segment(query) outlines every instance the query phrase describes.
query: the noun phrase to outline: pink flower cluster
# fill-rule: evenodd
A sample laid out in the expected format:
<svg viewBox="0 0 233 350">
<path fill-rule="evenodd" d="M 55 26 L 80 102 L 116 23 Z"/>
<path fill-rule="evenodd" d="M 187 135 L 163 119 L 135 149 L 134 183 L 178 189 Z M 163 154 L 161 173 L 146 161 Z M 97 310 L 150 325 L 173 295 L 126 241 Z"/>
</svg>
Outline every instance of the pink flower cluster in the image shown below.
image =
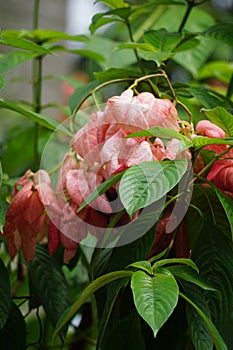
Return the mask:
<svg viewBox="0 0 233 350">
<path fill-rule="evenodd" d="M 232 198 L 233 198 L 233 149 L 227 145 L 215 144 L 211 145 L 205 147 L 206 150 L 214 151 L 218 155 L 222 154 L 221 159 L 215 161 L 209 172 L 207 176 L 207 180 L 211 181 L 224 193 Z M 207 120 L 203 120 L 198 122 L 196 128 L 196 134 L 202 135 L 211 138 L 225 138 L 226 136 L 225 132 L 219 127 Z"/>
<path fill-rule="evenodd" d="M 13 260 L 20 247 L 27 262 L 35 256 L 35 245 L 43 239 L 48 233 L 48 244 L 50 255 L 54 253 L 61 243 L 64 248 L 64 262 L 69 262 L 74 255 L 79 243 L 90 233 L 98 238 L 108 226 L 114 213 L 122 209 L 122 204 L 117 193 L 117 183 L 78 213 L 79 207 L 90 194 L 109 177 L 142 162 L 152 161 L 173 160 L 183 158 L 191 159 L 191 154 L 189 150 L 182 151 L 181 141 L 175 138 L 165 142 L 160 137 L 141 137 L 126 138 L 129 134 L 156 126 L 170 128 L 178 132 L 180 131 L 177 112 L 172 102 L 167 99 L 157 99 L 150 93 L 144 92 L 134 97 L 132 90 L 127 90 L 119 96 L 115 96 L 109 99 L 103 111 L 94 112 L 85 126 L 79 130 L 71 141 L 69 153 L 64 157 L 55 191 L 52 191 L 50 177 L 46 171 L 40 170 L 34 174 L 30 170 L 15 184 L 12 201 L 9 206 L 3 232 L 6 237 L 10 255 Z M 207 179 L 212 181 L 223 191 L 231 196 L 233 192 L 232 169 L 233 160 L 226 159 L 233 156 L 232 149 L 223 156 L 224 160 L 216 161 L 209 173 Z M 225 132 L 209 122 L 204 121 L 197 124 L 197 133 L 211 137 L 225 137 Z M 206 147 L 219 154 L 228 147 L 215 145 Z M 126 213 L 117 222 L 118 226 L 125 225 L 131 221 Z"/>
</svg>

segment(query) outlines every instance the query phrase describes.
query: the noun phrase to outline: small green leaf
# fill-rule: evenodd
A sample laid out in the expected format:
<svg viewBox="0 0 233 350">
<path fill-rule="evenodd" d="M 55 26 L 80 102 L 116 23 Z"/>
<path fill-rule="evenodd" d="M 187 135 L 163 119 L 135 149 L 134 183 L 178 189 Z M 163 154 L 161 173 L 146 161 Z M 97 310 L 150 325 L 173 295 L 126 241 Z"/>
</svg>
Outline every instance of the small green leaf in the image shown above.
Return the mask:
<svg viewBox="0 0 233 350">
<path fill-rule="evenodd" d="M 58 130 L 69 136 L 73 136 L 73 135 L 70 131 L 60 124 L 58 123 L 54 120 L 48 117 L 26 109 L 19 106 L 18 104 L 0 99 L 0 108 L 5 108 L 16 112 L 22 115 L 44 127 L 50 130 L 55 131 L 53 130 Z"/>
<path fill-rule="evenodd" d="M 116 45 L 115 50 L 120 50 L 131 49 L 135 50 L 136 49 L 140 49 L 144 51 L 154 52 L 155 53 L 157 52 L 153 46 L 149 44 L 145 43 L 138 43 L 130 42 L 128 43 L 123 43 Z"/>
<path fill-rule="evenodd" d="M 10 306 L 11 306 L 9 316 L 4 326 L 0 331 L 0 338 L 1 350 L 9 350 L 14 349 L 21 350 L 25 350 L 27 346 L 26 345 L 26 326 L 24 318 L 20 311 L 20 309 L 12 302 Z"/>
<path fill-rule="evenodd" d="M 112 8 L 117 8 L 115 9 L 120 8 L 127 7 L 130 5 L 123 0 L 95 0 L 95 3 L 101 2 Z"/>
<path fill-rule="evenodd" d="M 36 295 L 40 300 L 46 312 L 46 314 L 54 328 L 58 320 L 64 313 L 66 309 L 70 306 L 71 302 L 69 290 L 66 280 L 62 272 L 60 267 L 49 255 L 46 249 L 41 246 L 37 246 L 36 255 L 29 265 L 29 282 L 31 285 L 33 290 Z"/>
<path fill-rule="evenodd" d="M 225 343 L 215 326 L 212 322 L 203 312 L 194 302 L 185 295 L 184 294 L 180 292 L 180 296 L 187 301 L 190 305 L 194 307 L 197 312 L 201 317 L 204 321 L 210 333 L 216 348 L 216 350 L 228 350 L 228 349 Z"/>
<path fill-rule="evenodd" d="M 233 137 L 233 115 L 230 113 L 224 108 L 220 107 L 215 107 L 217 108 L 209 109 L 202 109 L 206 116 L 210 121 L 218 126 L 224 130 L 226 134 L 226 136 Z"/>
<path fill-rule="evenodd" d="M 153 127 L 145 130 L 144 130 L 137 132 L 135 132 L 127 136 L 126 138 L 136 137 L 145 136 L 152 136 L 156 137 L 169 138 L 169 139 L 174 138 L 181 140 L 188 144 L 189 147 L 190 141 L 187 137 L 186 137 L 175 130 L 174 129 L 156 126 Z"/>
<path fill-rule="evenodd" d="M 153 271 L 151 265 L 149 261 L 138 261 L 136 262 L 135 262 L 127 266 L 127 268 L 128 268 L 132 267 L 138 269 L 136 270 L 141 270 L 147 273 L 152 276 L 153 276 Z"/>
<path fill-rule="evenodd" d="M 155 338 L 157 333 L 172 313 L 177 305 L 179 289 L 175 279 L 171 273 L 166 269 L 162 269 L 155 273 L 154 277 L 150 276 L 142 271 L 136 271 L 133 275 L 131 281 L 131 287 L 133 294 L 134 302 L 137 310 L 140 315 L 149 325 L 153 331 Z"/>
<path fill-rule="evenodd" d="M 107 24 L 114 22 L 120 21 L 121 20 L 115 17 L 102 17 L 104 16 L 104 12 L 103 14 L 97 14 L 92 18 L 92 22 L 89 27 L 89 29 L 92 35 L 94 34 L 96 30 Z"/>
<path fill-rule="evenodd" d="M 187 160 L 185 159 L 175 161 L 166 161 L 160 162 L 154 161 L 141 163 L 126 170 L 121 180 L 119 187 L 120 198 L 126 210 L 131 217 L 137 210 L 145 207 L 152 203 L 157 201 L 169 192 L 172 188 L 176 186 L 179 181 L 187 170 Z"/>
<path fill-rule="evenodd" d="M 0 260 L 0 277 L 1 275 L 0 282 L 0 330 L 4 326 L 7 320 L 10 311 L 11 305 L 11 292 L 9 279 L 8 272 L 6 268 L 1 259 Z"/>
<path fill-rule="evenodd" d="M 16 50 L 18 51 L 13 51 L 7 54 L 2 55 L 2 56 L 0 59 L 0 74 L 4 73 L 9 70 L 22 63 L 29 60 L 34 58 L 38 56 L 40 54 L 33 52 L 24 51 Z"/>
<path fill-rule="evenodd" d="M 190 259 L 184 258 L 172 258 L 168 259 L 163 259 L 156 262 L 152 267 L 153 271 L 157 271 L 155 270 L 165 265 L 170 264 L 184 264 L 191 267 L 196 271 L 199 272 L 198 268 L 194 262 Z"/>
<path fill-rule="evenodd" d="M 161 64 L 163 62 L 173 57 L 174 55 L 174 53 L 169 51 L 158 52 L 154 52 L 141 50 L 139 48 L 139 53 L 142 58 L 147 61 L 153 61 L 157 64 L 158 68 Z"/>
<path fill-rule="evenodd" d="M 34 39 L 37 42 L 54 42 L 62 40 L 76 41 L 79 42 L 86 42 L 88 41 L 88 37 L 84 35 L 71 35 L 61 31 L 52 30 L 36 29 L 29 33 L 28 33 L 27 37 Z"/>
<path fill-rule="evenodd" d="M 78 109 L 78 108 L 85 100 L 91 94 L 92 90 L 98 86 L 100 82 L 94 81 L 91 82 L 81 87 L 78 87 L 70 97 L 69 100 L 69 105 L 71 112 L 73 112 Z"/>
</svg>

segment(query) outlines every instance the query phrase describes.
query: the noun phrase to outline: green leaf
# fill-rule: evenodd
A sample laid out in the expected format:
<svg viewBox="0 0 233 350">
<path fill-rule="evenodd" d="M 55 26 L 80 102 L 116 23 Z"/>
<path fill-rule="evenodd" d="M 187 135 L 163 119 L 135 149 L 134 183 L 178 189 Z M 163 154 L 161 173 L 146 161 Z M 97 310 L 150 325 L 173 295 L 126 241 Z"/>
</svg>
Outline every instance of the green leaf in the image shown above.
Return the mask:
<svg viewBox="0 0 233 350">
<path fill-rule="evenodd" d="M 76 41 L 79 42 L 86 42 L 88 41 L 88 37 L 84 35 L 71 35 L 61 31 L 51 30 L 37 29 L 30 32 L 28 33 L 27 37 L 34 39 L 37 42 L 54 42 L 62 40 Z"/>
<path fill-rule="evenodd" d="M 119 187 L 120 198 L 126 210 L 131 217 L 139 209 L 143 208 L 160 199 L 170 191 L 179 181 L 187 170 L 187 160 L 185 159 L 175 161 L 166 161 L 160 162 L 154 161 L 141 163 L 126 170 L 121 180 Z"/>
<path fill-rule="evenodd" d="M 142 58 L 147 61 L 153 61 L 157 64 L 158 68 L 161 64 L 163 62 L 173 57 L 174 55 L 174 53 L 169 51 L 157 52 L 156 53 L 147 51 L 139 50 L 139 53 Z"/>
<path fill-rule="evenodd" d="M 152 276 L 153 276 L 153 271 L 151 265 L 149 261 L 139 261 L 135 262 L 127 266 L 127 268 L 128 268 L 132 267 L 145 272 Z"/>
<path fill-rule="evenodd" d="M 107 339 L 104 343 L 103 350 L 120 350 L 118 349 L 125 350 L 146 350 L 143 338 L 141 333 L 141 329 L 139 317 L 136 312 L 132 312 L 130 315 L 120 320 L 110 333 Z"/>
<path fill-rule="evenodd" d="M 104 13 L 102 14 L 97 14 L 92 18 L 92 22 L 89 27 L 89 29 L 92 35 L 96 32 L 96 30 L 107 24 L 119 21 L 121 20 L 115 17 L 103 17 Z"/>
<path fill-rule="evenodd" d="M 216 348 L 216 350 L 228 350 L 228 349 L 225 343 L 215 326 L 212 322 L 203 312 L 194 302 L 185 295 L 184 294 L 180 292 L 180 296 L 187 301 L 190 305 L 194 307 L 197 312 L 201 317 L 204 321 L 210 333 Z"/>
<path fill-rule="evenodd" d="M 179 289 L 175 279 L 171 273 L 166 269 L 162 269 L 155 273 L 154 277 L 150 276 L 142 271 L 138 271 L 133 274 L 131 281 L 131 286 L 133 294 L 134 302 L 137 310 L 141 317 L 146 321 L 153 331 L 155 338 L 157 333 L 172 313 L 176 306 L 178 301 L 178 297 Z"/>
<path fill-rule="evenodd" d="M 58 123 L 54 120 L 48 117 L 43 115 L 26 109 L 19 106 L 18 104 L 0 99 L 0 108 L 5 108 L 16 112 L 22 115 L 44 127 L 50 130 L 55 131 L 53 130 L 58 130 L 69 136 L 73 136 L 73 135 L 70 131 L 60 124 Z"/>
<path fill-rule="evenodd" d="M 98 52 L 87 49 L 70 49 L 60 45 L 58 45 L 51 47 L 51 49 L 52 52 L 62 51 L 77 55 L 84 57 L 86 57 L 96 61 L 97 62 L 101 62 L 105 61 L 105 57 L 101 54 Z"/>
<path fill-rule="evenodd" d="M 156 53 L 156 52 L 155 48 L 151 45 L 146 43 L 138 43 L 130 42 L 128 43 L 123 43 L 116 45 L 115 50 L 120 50 L 131 49 L 136 50 L 134 49 L 139 49 L 145 51 L 153 52 Z"/>
<path fill-rule="evenodd" d="M 152 267 L 153 271 L 157 271 L 155 270 L 165 265 L 170 264 L 184 264 L 188 266 L 193 267 L 191 268 L 198 272 L 198 269 L 196 265 L 191 259 L 183 258 L 171 258 L 169 259 L 163 259 L 156 262 L 155 263 Z"/>
<path fill-rule="evenodd" d="M 1 350 L 12 350 L 10 349 L 25 350 L 26 348 L 26 326 L 25 321 L 18 307 L 12 302 L 10 311 L 9 316 L 4 326 L 0 331 L 0 338 Z"/>
<path fill-rule="evenodd" d="M 95 72 L 94 75 L 97 80 L 102 83 L 103 82 L 121 78 L 119 79 L 125 78 L 126 82 L 131 80 L 126 78 L 135 78 L 133 79 L 140 77 L 140 72 L 138 72 L 135 70 L 128 68 L 111 68 L 107 70 L 102 72 Z"/>
<path fill-rule="evenodd" d="M 123 171 L 112 176 L 105 181 L 92 192 L 84 201 L 80 206 L 78 210 L 78 212 L 79 212 L 93 201 L 104 193 L 120 180 L 124 173 L 124 171 Z"/>
<path fill-rule="evenodd" d="M 219 144 L 229 145 L 233 145 L 233 137 L 231 138 L 210 138 L 203 136 L 198 136 L 200 135 L 196 136 L 192 139 L 192 147 L 197 148 L 203 147 L 208 145 Z"/>
<path fill-rule="evenodd" d="M 0 330 L 4 326 L 7 320 L 10 311 L 11 305 L 11 292 L 9 279 L 8 272 L 4 264 L 0 258 L 0 276 L 1 274 L 0 283 Z"/>
<path fill-rule="evenodd" d="M 229 107 L 229 105 L 225 97 L 221 95 L 219 95 L 216 91 L 209 89 L 205 87 L 200 86 L 198 87 L 190 87 L 186 89 L 189 92 L 206 108 L 213 108 L 217 106 L 220 106 Z"/>
<path fill-rule="evenodd" d="M 232 62 L 222 61 L 212 61 L 207 63 L 206 63 L 204 67 L 199 71 L 198 75 L 198 79 L 201 80 L 206 79 L 215 78 L 222 81 L 226 83 L 230 83 L 229 82 L 233 73 L 233 64 Z"/>
<path fill-rule="evenodd" d="M 222 298 L 221 303 L 215 293 L 208 293 L 206 296 L 206 302 L 208 303 L 213 319 L 213 321 L 218 328 L 225 340 L 230 345 L 232 338 L 232 332 L 229 327 L 233 320 L 232 308 L 233 302 L 233 277 L 232 273 L 233 269 L 233 246 L 232 242 L 220 228 L 216 226 L 210 221 L 206 219 L 204 222 L 203 227 L 199 235 L 196 243 L 193 249 L 193 259 L 199 268 L 201 277 L 209 284 L 221 292 Z"/>
<path fill-rule="evenodd" d="M 1 188 L 2 181 L 2 177 L 3 175 L 1 161 L 0 164 L 0 186 Z"/>
<path fill-rule="evenodd" d="M 127 135 L 126 139 L 127 138 L 136 137 L 147 136 L 151 136 L 165 138 L 172 139 L 170 138 L 175 138 L 180 140 L 183 141 L 189 145 L 190 144 L 190 140 L 186 137 L 175 130 L 174 129 L 157 126 L 154 126 L 154 127 L 144 130 L 132 133 L 132 134 Z"/>
<path fill-rule="evenodd" d="M 103 3 L 112 8 L 117 8 L 115 9 L 120 8 L 127 7 L 130 5 L 123 0 L 95 0 L 95 4 L 96 3 L 100 2 Z"/>
<path fill-rule="evenodd" d="M 132 276 L 132 272 L 130 271 L 115 271 L 102 276 L 101 276 L 92 282 L 86 287 L 79 298 L 71 305 L 61 317 L 57 323 L 56 328 L 54 332 L 53 337 L 54 338 L 67 323 L 72 319 L 79 309 L 85 302 L 88 297 L 93 294 L 99 289 L 109 283 L 118 279 L 128 277 L 128 278 Z"/>
<path fill-rule="evenodd" d="M 9 31 L 2 31 L 2 38 L 0 39 L 0 43 L 3 44 L 14 47 L 32 52 L 39 54 L 51 54 L 51 51 L 42 46 L 37 44 L 30 40 L 27 40 L 23 38 L 14 35 Z"/>
<path fill-rule="evenodd" d="M 217 108 L 209 109 L 202 109 L 206 116 L 210 121 L 218 126 L 224 130 L 226 134 L 226 136 L 233 137 L 233 116 L 231 113 L 227 112 L 227 110 L 221 107 L 215 107 Z"/>
<path fill-rule="evenodd" d="M 4 73 L 9 70 L 20 64 L 24 62 L 32 59 L 38 56 L 39 54 L 34 52 L 22 51 L 16 50 L 18 51 L 13 51 L 7 54 L 2 55 L 2 56 L 0 59 L 0 74 Z"/>
<path fill-rule="evenodd" d="M 59 319 L 64 313 L 66 309 L 70 306 L 71 302 L 69 289 L 65 278 L 62 272 L 60 267 L 49 255 L 46 249 L 41 246 L 37 246 L 36 255 L 29 265 L 29 282 L 32 286 L 32 290 L 36 293 L 36 295 L 40 300 L 45 310 L 47 316 L 54 327 Z"/>
<path fill-rule="evenodd" d="M 202 33 L 201 33 L 203 36 L 223 42 L 231 46 L 233 46 L 233 35 L 232 37 L 233 29 L 233 24 L 231 23 L 219 23 L 221 24 L 217 24 L 209 28 Z"/>
<path fill-rule="evenodd" d="M 78 108 L 87 97 L 91 95 L 91 93 L 95 87 L 96 88 L 99 84 L 99 82 L 95 81 L 93 81 L 81 87 L 78 87 L 70 97 L 69 100 L 69 106 L 72 113 L 76 110 L 78 109 Z"/>
<path fill-rule="evenodd" d="M 194 269 L 189 266 L 186 266 L 177 265 L 168 267 L 167 268 L 175 277 L 191 283 L 196 285 L 204 290 L 209 291 L 217 292 L 218 294 L 218 290 L 207 283 L 205 281 Z"/>
<path fill-rule="evenodd" d="M 152 30 L 145 32 L 144 37 L 145 42 L 153 46 L 156 50 L 156 51 L 165 52 L 169 52 L 173 51 L 180 42 L 182 39 L 182 34 L 175 32 L 172 33 L 168 31 L 164 28 L 162 28 L 158 30 Z"/>
<path fill-rule="evenodd" d="M 1 74 L 0 77 L 0 91 L 4 88 L 5 82 L 5 80 L 3 76 Z M 0 65 L 1 67 L 1 63 L 0 61 Z"/>
</svg>

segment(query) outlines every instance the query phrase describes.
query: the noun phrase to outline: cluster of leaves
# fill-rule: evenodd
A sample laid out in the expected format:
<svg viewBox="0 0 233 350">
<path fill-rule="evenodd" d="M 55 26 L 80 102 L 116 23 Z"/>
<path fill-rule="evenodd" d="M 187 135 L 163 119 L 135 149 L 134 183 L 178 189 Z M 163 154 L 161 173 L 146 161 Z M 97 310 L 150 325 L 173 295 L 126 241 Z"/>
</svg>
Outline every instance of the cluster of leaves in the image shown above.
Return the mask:
<svg viewBox="0 0 233 350">
<path fill-rule="evenodd" d="M 25 349 L 27 342 L 49 346 L 53 334 L 54 345 L 60 343 L 57 333 L 62 337 L 67 333 L 68 340 L 63 349 L 70 349 L 69 341 L 86 349 L 135 349 L 168 348 L 206 350 L 216 349 L 223 350 L 232 347 L 231 329 L 233 310 L 233 243 L 233 201 L 212 184 L 208 187 L 202 186 L 202 178 L 195 180 L 192 197 L 185 216 L 186 229 L 192 253 L 192 259 L 173 258 L 167 250 L 146 261 L 154 241 L 155 225 L 146 234 L 129 244 L 103 250 L 97 248 L 93 251 L 81 246 L 68 266 L 63 266 L 60 249 L 52 258 L 48 253 L 47 246 L 38 246 L 36 256 L 28 266 L 19 255 L 17 270 L 11 265 L 2 239 L 0 266 L 1 273 L 0 288 L 0 343 L 3 349 L 14 348 Z M 109 86 L 124 88 L 132 86 L 136 92 L 148 91 L 159 97 L 173 99 L 176 103 L 181 119 L 189 121 L 193 111 L 193 122 L 206 118 L 223 129 L 227 139 L 212 139 L 202 136 L 191 139 L 173 130 L 156 127 L 129 136 L 141 136 L 178 138 L 186 148 L 191 149 L 194 156 L 201 152 L 207 171 L 216 158 L 211 151 L 202 150 L 205 145 L 216 144 L 233 145 L 233 120 L 231 112 L 233 107 L 233 63 L 209 57 L 218 57 L 217 47 L 220 42 L 230 52 L 233 46 L 233 24 L 216 22 L 202 2 L 179 0 L 140 1 L 106 0 L 101 2 L 107 6 L 106 11 L 95 15 L 90 26 L 91 36 L 75 36 L 51 30 L 36 29 L 32 31 L 3 30 L 1 34 L 0 43 L 16 49 L 0 57 L 0 89 L 4 88 L 5 83 L 4 74 L 21 63 L 32 60 L 35 66 L 32 86 L 34 93 L 33 102 L 0 100 L 0 108 L 13 111 L 33 122 L 13 131 L 5 141 L 1 159 L 0 178 L 0 229 L 2 230 L 7 203 L 16 177 L 29 167 L 37 169 L 43 146 L 53 131 L 58 129 L 62 134 L 70 136 L 72 132 L 44 113 L 45 107 L 41 100 L 42 64 L 45 56 L 66 52 L 86 57 L 91 83 L 84 83 L 68 77 L 56 76 L 52 78 L 69 82 L 76 91 L 70 96 L 68 114 L 74 116 L 86 99 L 93 97 L 99 101 L 109 93 Z M 146 162 L 110 178 L 88 197 L 81 209 L 122 179 L 119 191 L 122 202 L 129 216 L 167 195 L 173 200 L 179 192 L 176 187 L 187 170 L 187 161 Z M 68 49 L 64 43 L 69 40 L 85 43 L 85 49 Z M 24 155 L 18 155 L 17 149 L 24 145 L 32 131 L 34 137 Z M 180 68 L 186 78 L 185 82 L 172 81 L 172 75 Z M 82 319 L 80 326 L 76 327 L 73 320 L 78 311 Z M 146 222 L 142 221 L 141 226 L 133 227 L 136 236 Z M 110 26 L 106 34 L 97 34 L 106 25 Z M 30 323 L 27 317 L 32 314 L 35 309 L 37 314 Z M 23 316 L 25 301 L 30 312 Z M 128 187 L 138 189 L 129 196 Z M 97 96 L 98 91 L 106 91 L 103 95 Z M 38 330 L 33 333 L 35 322 Z M 65 107 L 56 105 L 59 110 Z M 21 269 L 26 265 L 26 272 Z"/>
</svg>

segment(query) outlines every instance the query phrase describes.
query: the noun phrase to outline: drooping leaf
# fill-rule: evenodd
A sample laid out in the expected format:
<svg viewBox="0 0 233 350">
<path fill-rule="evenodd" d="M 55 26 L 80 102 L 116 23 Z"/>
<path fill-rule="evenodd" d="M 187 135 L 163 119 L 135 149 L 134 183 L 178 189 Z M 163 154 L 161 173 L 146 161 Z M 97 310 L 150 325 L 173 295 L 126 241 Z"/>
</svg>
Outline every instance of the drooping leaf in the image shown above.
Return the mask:
<svg viewBox="0 0 233 350">
<path fill-rule="evenodd" d="M 59 319 L 64 313 L 71 303 L 70 294 L 66 279 L 65 278 L 59 265 L 49 255 L 46 249 L 42 246 L 38 246 L 36 250 L 36 255 L 30 263 L 29 268 L 29 282 L 32 286 L 32 290 L 36 293 L 36 295 L 40 300 L 46 312 L 48 318 L 54 327 Z"/>
<path fill-rule="evenodd" d="M 175 277 L 183 280 L 189 282 L 198 286 L 204 290 L 209 291 L 218 292 L 216 289 L 207 283 L 205 281 L 194 269 L 189 267 L 190 266 L 175 265 L 173 266 L 168 266 L 166 267 Z"/>
<path fill-rule="evenodd" d="M 212 109 L 203 109 L 203 111 L 208 119 L 213 123 L 223 129 L 228 137 L 233 137 L 233 115 L 230 113 L 224 108 L 218 106 Z"/>
<path fill-rule="evenodd" d="M 50 130 L 55 131 L 53 130 L 58 130 L 64 133 L 69 136 L 73 136 L 71 132 L 63 126 L 47 116 L 34 112 L 19 106 L 18 104 L 0 99 L 0 108 L 5 108 L 16 112 L 22 115 L 44 127 L 49 129 Z"/>
<path fill-rule="evenodd" d="M 102 276 L 101 276 L 89 284 L 84 290 L 79 298 L 68 308 L 67 308 L 66 312 L 62 315 L 57 323 L 53 336 L 53 338 L 58 334 L 63 327 L 72 319 L 79 309 L 85 302 L 88 297 L 93 294 L 99 289 L 109 283 L 118 279 L 123 278 L 128 278 L 132 276 L 132 272 L 130 271 L 115 271 Z"/>
<path fill-rule="evenodd" d="M 155 263 L 152 268 L 154 272 L 155 270 L 165 265 L 176 264 L 182 264 L 186 265 L 190 267 L 197 272 L 198 272 L 198 269 L 196 265 L 191 259 L 183 258 L 172 258 L 168 259 L 163 259 L 156 262 Z"/>
<path fill-rule="evenodd" d="M 201 317 L 204 321 L 210 333 L 214 343 L 216 350 L 226 350 L 228 349 L 225 343 L 214 324 L 212 322 L 200 308 L 190 299 L 185 295 L 182 293 L 180 293 L 180 297 L 181 295 L 190 305 L 194 307 L 197 312 Z"/>
<path fill-rule="evenodd" d="M 12 302 L 10 312 L 7 320 L 4 326 L 0 331 L 0 338 L 1 350 L 12 350 L 10 349 L 25 350 L 26 348 L 26 326 L 25 321 L 18 307 Z"/>
<path fill-rule="evenodd" d="M 153 270 L 149 261 L 136 261 L 138 262 L 131 263 L 131 264 L 126 267 L 129 268 L 135 268 L 135 269 L 143 271 L 147 273 L 152 276 L 153 276 Z"/>
<path fill-rule="evenodd" d="M 11 51 L 10 53 L 2 55 L 2 56 L 0 59 L 0 74 L 4 73 L 9 70 L 22 63 L 29 60 L 34 58 L 38 56 L 38 53 L 26 51 L 16 50 L 18 51 Z"/>
<path fill-rule="evenodd" d="M 0 43 L 21 49 L 39 54 L 51 54 L 50 50 L 42 46 L 37 44 L 30 40 L 28 40 L 13 34 L 9 31 L 2 31 L 0 41 Z"/>
<path fill-rule="evenodd" d="M 92 90 L 98 86 L 100 82 L 94 81 L 91 82 L 81 87 L 78 87 L 70 97 L 69 100 L 69 105 L 71 112 L 75 112 L 74 111 L 78 106 L 80 106 L 83 101 L 91 94 Z"/>
<path fill-rule="evenodd" d="M 89 38 L 85 35 L 72 35 L 65 32 L 54 30 L 43 29 L 39 28 L 32 31 L 28 33 L 27 37 L 34 39 L 37 42 L 43 42 L 41 43 L 48 42 L 54 42 L 62 40 L 76 41 L 79 42 L 87 42 Z"/>
<path fill-rule="evenodd" d="M 98 52 L 86 49 L 71 49 L 61 45 L 57 45 L 52 47 L 51 46 L 51 51 L 54 52 L 60 51 L 69 53 L 92 59 L 96 61 L 97 62 L 101 62 L 105 61 L 105 57 L 101 54 Z"/>
<path fill-rule="evenodd" d="M 104 14 L 96 14 L 92 19 L 92 23 L 90 24 L 89 29 L 92 35 L 96 32 L 96 30 L 110 23 L 116 22 L 121 20 L 120 19 L 115 17 L 103 17 Z"/>
<path fill-rule="evenodd" d="M 146 136 L 150 136 L 166 138 L 170 139 L 172 138 L 176 138 L 180 140 L 185 142 L 189 147 L 190 141 L 190 140 L 175 130 L 170 128 L 161 127 L 157 126 L 155 126 L 148 129 L 132 133 L 132 134 L 127 135 L 126 139 L 127 138 L 136 137 Z"/>
<path fill-rule="evenodd" d="M 179 289 L 175 279 L 171 273 L 166 269 L 162 269 L 155 272 L 153 277 L 149 275 L 142 271 L 136 271 L 133 275 L 131 281 L 131 286 L 133 294 L 134 302 L 137 310 L 140 315 L 148 324 L 151 328 L 155 338 L 157 333 L 172 313 L 176 306 L 178 301 L 178 297 Z"/>
<path fill-rule="evenodd" d="M 11 291 L 9 279 L 8 272 L 4 264 L 0 258 L 0 277 L 1 275 L 0 282 L 0 329 L 2 329 L 7 321 L 11 306 Z"/>
<path fill-rule="evenodd" d="M 220 303 L 218 296 L 214 293 L 208 293 L 206 297 L 213 319 L 213 321 L 218 328 L 227 343 L 229 347 L 232 339 L 232 334 L 229 325 L 232 324 L 233 318 L 233 277 L 232 273 L 233 265 L 233 247 L 232 240 L 226 236 L 226 235 L 220 228 L 216 226 L 210 221 L 206 219 L 193 250 L 193 259 L 199 268 L 201 277 L 205 279 L 206 282 L 221 292 L 222 298 Z"/>
<path fill-rule="evenodd" d="M 222 106 L 227 108 L 230 106 L 229 105 L 225 97 L 210 89 L 202 86 L 198 86 L 200 87 L 191 87 L 187 88 L 187 91 L 191 93 L 205 108 L 213 108 L 217 106 Z"/>
<path fill-rule="evenodd" d="M 119 191 L 121 200 L 127 212 L 131 216 L 139 209 L 143 208 L 160 199 L 176 185 L 184 174 L 187 168 L 187 160 L 183 159 L 178 161 L 167 161 L 159 162 L 155 161 L 149 162 L 144 162 L 130 168 L 125 172 L 120 182 Z"/>
<path fill-rule="evenodd" d="M 203 36 L 223 42 L 231 46 L 233 46 L 233 39 L 232 35 L 233 29 L 233 24 L 231 23 L 221 23 L 210 27 L 202 33 Z"/>
</svg>

